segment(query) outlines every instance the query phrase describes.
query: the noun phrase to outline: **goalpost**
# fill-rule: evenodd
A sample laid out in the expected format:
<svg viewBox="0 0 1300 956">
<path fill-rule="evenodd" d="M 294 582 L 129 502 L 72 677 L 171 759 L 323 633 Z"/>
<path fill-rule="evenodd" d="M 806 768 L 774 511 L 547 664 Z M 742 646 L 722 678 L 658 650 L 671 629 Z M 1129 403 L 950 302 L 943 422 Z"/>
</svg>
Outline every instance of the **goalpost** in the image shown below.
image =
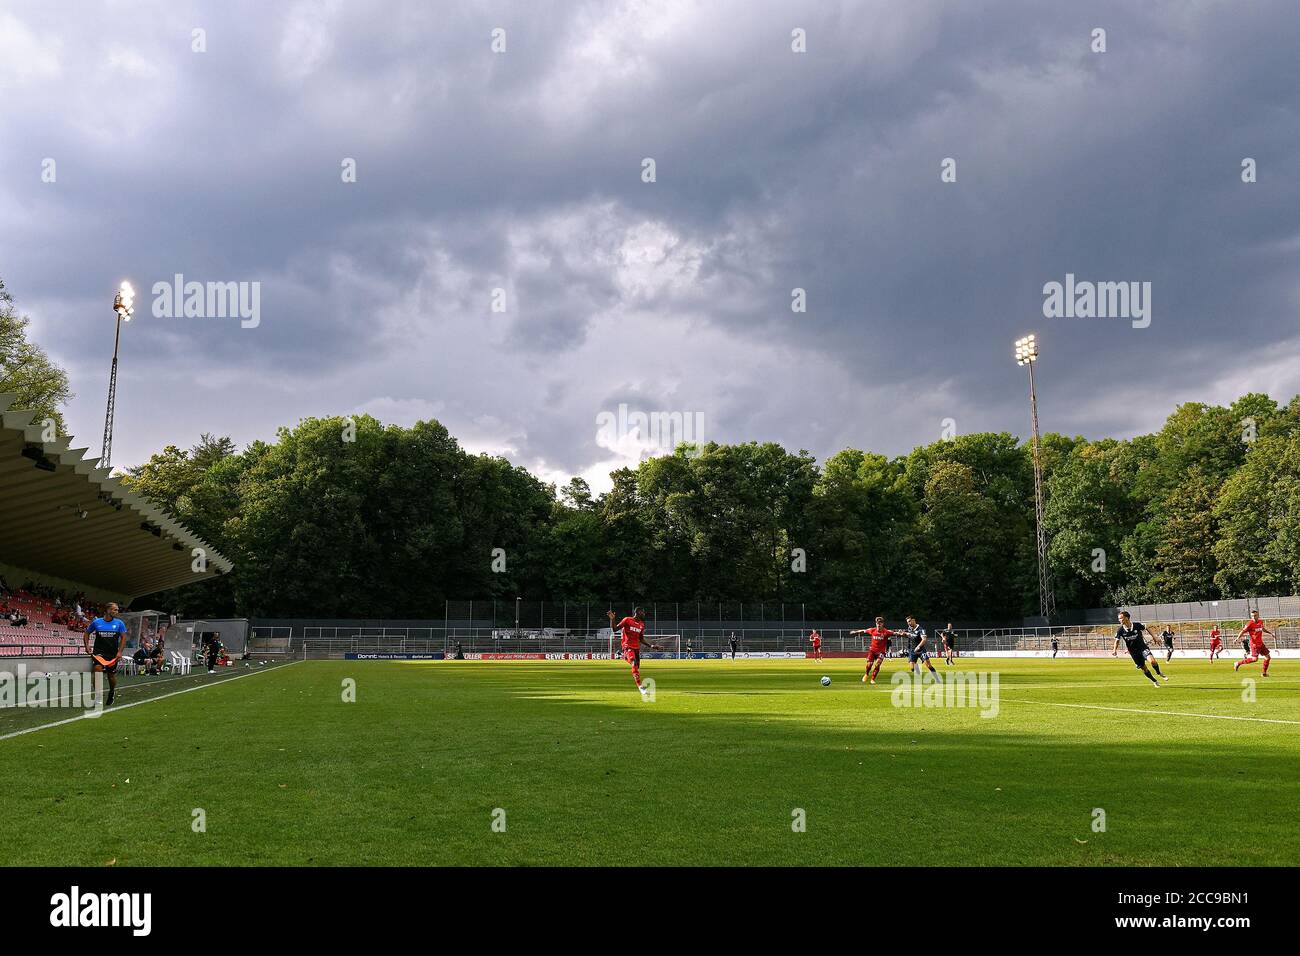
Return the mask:
<svg viewBox="0 0 1300 956">
<path fill-rule="evenodd" d="M 646 634 L 643 638 L 643 643 L 652 643 L 661 647 L 663 652 L 671 655 L 675 659 L 682 659 L 681 634 Z"/>
<path fill-rule="evenodd" d="M 681 634 L 647 634 L 642 637 L 643 646 L 651 643 L 660 646 L 663 652 L 669 654 L 676 659 L 682 659 L 681 640 Z M 621 653 L 616 646 L 614 629 L 601 629 L 606 631 L 609 659 L 618 659 Z"/>
</svg>

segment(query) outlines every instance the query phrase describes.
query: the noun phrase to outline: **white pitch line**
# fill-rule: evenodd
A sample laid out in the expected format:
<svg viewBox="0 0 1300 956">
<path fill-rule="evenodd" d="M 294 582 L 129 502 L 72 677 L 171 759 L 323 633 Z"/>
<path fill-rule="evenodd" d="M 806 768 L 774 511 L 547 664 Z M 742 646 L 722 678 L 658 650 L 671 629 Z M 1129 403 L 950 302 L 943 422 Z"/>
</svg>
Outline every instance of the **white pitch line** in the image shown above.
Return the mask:
<svg viewBox="0 0 1300 956">
<path fill-rule="evenodd" d="M 281 665 L 236 676 L 213 682 L 190 687 L 160 695 L 144 700 L 118 705 L 102 711 L 98 717 L 92 717 L 85 713 L 72 717 L 42 725 L 0 735 L 1 741 L 86 719 L 100 719 L 105 715 L 179 695 L 223 685 L 241 679 L 278 670 L 302 661 L 295 660 Z"/>
<path fill-rule="evenodd" d="M 1163 711 L 1128 708 L 1111 707 L 1096 705 L 1075 704 L 999 697 L 999 701 L 1018 702 L 1047 706 L 1131 713 L 1164 716 L 1174 716 L 1256 722 L 1290 725 L 1300 725 L 1300 721 L 1282 719 L 1205 714 L 1185 712 Z"/>
</svg>

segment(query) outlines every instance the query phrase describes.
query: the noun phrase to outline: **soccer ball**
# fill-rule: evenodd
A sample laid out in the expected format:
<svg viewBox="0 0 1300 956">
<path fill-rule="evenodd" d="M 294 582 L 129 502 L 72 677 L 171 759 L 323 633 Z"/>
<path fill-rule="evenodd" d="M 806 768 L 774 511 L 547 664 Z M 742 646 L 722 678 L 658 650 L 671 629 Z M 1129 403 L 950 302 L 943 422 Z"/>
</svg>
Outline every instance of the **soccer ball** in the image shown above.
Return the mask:
<svg viewBox="0 0 1300 956">
<path fill-rule="evenodd" d="M 828 676 L 823 676 L 820 681 L 822 686 L 829 686 L 831 683 L 831 678 Z"/>
</svg>

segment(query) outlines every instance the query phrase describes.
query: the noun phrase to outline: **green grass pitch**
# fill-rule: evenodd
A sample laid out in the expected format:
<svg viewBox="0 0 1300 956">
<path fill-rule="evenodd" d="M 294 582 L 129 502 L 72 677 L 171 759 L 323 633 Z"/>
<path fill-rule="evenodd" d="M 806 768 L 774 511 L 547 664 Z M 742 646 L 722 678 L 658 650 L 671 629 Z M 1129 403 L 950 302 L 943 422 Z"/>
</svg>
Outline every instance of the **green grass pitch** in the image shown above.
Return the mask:
<svg viewBox="0 0 1300 956">
<path fill-rule="evenodd" d="M 1265 680 L 1256 665 L 1235 675 L 1230 664 L 1176 659 L 1165 667 L 1173 682 L 1156 690 L 1124 658 L 1099 660 L 963 659 L 954 670 L 999 672 L 998 716 L 984 719 L 976 709 L 895 707 L 887 679 L 873 689 L 860 683 L 861 661 L 646 661 L 644 674 L 657 680 L 655 701 L 641 701 L 622 662 L 300 662 L 246 673 L 250 676 L 0 741 L 0 863 L 38 865 L 628 864 L 1205 865 L 1293 864 L 1300 831 L 1294 784 L 1300 760 L 1300 667 L 1280 659 Z M 120 703 L 217 680 L 203 673 L 156 686 L 124 680 Z M 48 711 L 0 715 L 0 734 L 67 716 Z M 1243 678 L 1256 680 L 1257 699 L 1243 700 Z M 347 678 L 356 680 L 356 702 L 342 700 Z M 194 832 L 194 811 L 203 810 L 207 832 Z M 1105 832 L 1093 829 L 1096 809 L 1105 812 Z M 807 823 L 803 833 L 792 827 L 799 809 Z M 905 666 L 891 659 L 882 677 Z"/>
</svg>

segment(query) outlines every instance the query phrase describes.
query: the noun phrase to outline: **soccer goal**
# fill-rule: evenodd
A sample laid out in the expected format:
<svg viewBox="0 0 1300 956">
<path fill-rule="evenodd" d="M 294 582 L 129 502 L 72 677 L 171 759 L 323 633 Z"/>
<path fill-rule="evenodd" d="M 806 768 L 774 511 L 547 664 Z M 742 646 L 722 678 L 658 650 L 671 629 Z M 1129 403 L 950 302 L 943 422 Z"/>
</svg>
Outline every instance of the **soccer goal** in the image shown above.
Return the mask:
<svg viewBox="0 0 1300 956">
<path fill-rule="evenodd" d="M 643 654 L 648 651 L 654 654 L 645 645 L 652 644 L 659 646 L 664 653 L 678 659 L 682 658 L 681 634 L 650 634 L 646 633 L 642 637 Z M 621 653 L 619 640 L 613 630 L 608 630 L 608 651 L 610 659 L 617 659 Z"/>
</svg>

